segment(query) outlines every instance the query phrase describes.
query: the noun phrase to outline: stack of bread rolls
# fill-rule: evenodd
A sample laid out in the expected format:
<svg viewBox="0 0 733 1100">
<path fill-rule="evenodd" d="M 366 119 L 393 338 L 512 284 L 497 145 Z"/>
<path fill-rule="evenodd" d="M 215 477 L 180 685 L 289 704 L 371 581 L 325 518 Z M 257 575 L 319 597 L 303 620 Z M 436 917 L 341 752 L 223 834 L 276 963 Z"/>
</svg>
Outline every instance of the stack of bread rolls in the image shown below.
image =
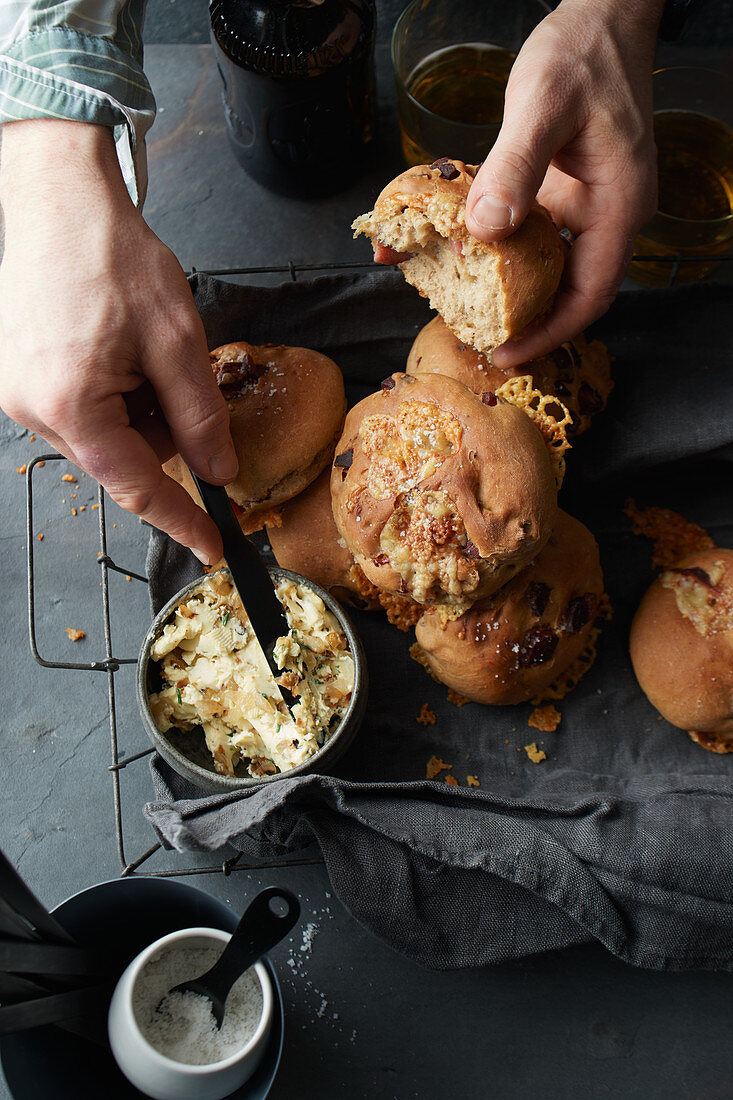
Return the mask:
<svg viewBox="0 0 733 1100">
<path fill-rule="evenodd" d="M 492 363 L 492 349 L 521 332 L 551 307 L 563 268 L 564 246 L 547 211 L 536 203 L 520 229 L 497 245 L 477 241 L 465 229 L 465 203 L 477 168 L 445 157 L 402 173 L 382 191 L 372 211 L 356 219 L 352 228 L 372 239 L 376 262 L 396 265 L 438 313 L 417 335 L 402 372 L 383 379 L 378 390 L 347 412 L 343 378 L 335 362 L 310 349 L 236 342 L 211 352 L 211 367 L 230 410 L 241 472 L 227 489 L 245 534 L 266 528 L 278 565 L 303 575 L 359 609 L 382 608 L 401 630 L 417 629 L 412 654 L 434 677 L 466 699 L 494 706 L 558 698 L 575 685 L 593 661 L 599 619 L 608 612 L 596 539 L 584 525 L 557 507 L 569 440 L 587 430 L 611 392 L 610 360 L 604 344 L 580 334 L 544 357 L 503 372 Z M 733 551 L 712 547 L 668 567 L 647 593 L 633 624 L 630 652 L 641 687 L 663 716 L 713 752 L 733 751 Z M 165 469 L 197 499 L 189 472 L 178 456 Z"/>
<path fill-rule="evenodd" d="M 497 246 L 472 239 L 464 227 L 465 200 L 476 169 L 446 159 L 404 172 L 380 194 L 373 212 L 355 220 L 354 229 L 371 237 L 378 262 L 398 263 L 406 278 L 441 312 L 416 338 L 403 373 L 394 373 L 348 413 L 332 462 L 329 486 L 324 473 L 307 491 L 281 509 L 279 526 L 267 528 L 279 564 L 303 573 L 359 606 L 384 606 L 392 622 L 404 629 L 416 625 L 414 655 L 433 676 L 467 699 L 504 705 L 561 693 L 587 666 L 604 592 L 597 543 L 583 525 L 558 509 L 557 494 L 562 478 L 567 437 L 584 431 L 611 391 L 609 358 L 603 345 L 580 336 L 551 355 L 506 373 L 491 363 L 491 348 L 518 334 L 550 305 L 562 272 L 564 247 L 547 212 L 537 204 L 521 230 Z"/>
<path fill-rule="evenodd" d="M 405 276 L 440 312 L 418 335 L 402 373 L 394 373 L 347 414 L 342 375 L 331 359 L 307 349 L 232 343 L 211 352 L 212 369 L 229 406 L 241 473 L 227 488 L 246 534 L 265 526 L 278 565 L 304 575 L 358 608 L 383 608 L 396 627 L 418 630 L 413 655 L 438 679 L 470 700 L 507 705 L 560 692 L 586 668 L 604 590 L 596 541 L 583 525 L 557 509 L 568 437 L 586 429 L 611 389 L 608 354 L 599 342 L 588 343 L 582 335 L 553 354 L 517 370 L 501 372 L 491 363 L 491 349 L 518 334 L 551 305 L 563 268 L 564 247 L 548 213 L 536 203 L 522 227 L 508 240 L 489 246 L 469 236 L 464 225 L 465 202 L 476 168 L 446 159 L 406 171 L 383 190 L 372 212 L 356 220 L 354 230 L 370 235 L 378 262 L 398 263 Z M 196 492 L 184 464 L 176 457 L 166 470 L 195 496 Z"/>
</svg>

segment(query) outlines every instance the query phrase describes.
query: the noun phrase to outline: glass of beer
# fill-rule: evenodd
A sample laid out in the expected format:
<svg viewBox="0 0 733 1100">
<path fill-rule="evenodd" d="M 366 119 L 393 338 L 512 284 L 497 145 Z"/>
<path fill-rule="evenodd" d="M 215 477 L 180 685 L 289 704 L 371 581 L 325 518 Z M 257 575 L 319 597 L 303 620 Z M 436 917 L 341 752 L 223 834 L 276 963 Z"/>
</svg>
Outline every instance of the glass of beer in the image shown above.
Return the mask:
<svg viewBox="0 0 733 1100">
<path fill-rule="evenodd" d="M 670 260 L 658 262 L 636 258 L 627 273 L 634 280 L 645 285 L 664 285 L 696 281 L 708 275 L 716 266 L 715 260 L 697 261 L 696 257 L 721 255 L 733 246 L 733 79 L 721 72 L 699 68 L 679 67 L 656 71 L 653 78 L 654 132 L 658 155 L 658 208 L 652 219 L 642 229 L 634 244 L 634 255 L 669 256 Z M 677 256 L 682 260 L 676 272 L 673 261 Z"/>
<path fill-rule="evenodd" d="M 392 61 L 396 84 L 403 154 L 408 165 L 430 163 L 443 155 L 479 164 L 486 156 L 498 134 L 503 116 L 504 93 L 511 66 L 524 40 L 552 8 L 541 0 L 493 0 L 413 0 L 396 22 L 392 38 Z"/>
</svg>

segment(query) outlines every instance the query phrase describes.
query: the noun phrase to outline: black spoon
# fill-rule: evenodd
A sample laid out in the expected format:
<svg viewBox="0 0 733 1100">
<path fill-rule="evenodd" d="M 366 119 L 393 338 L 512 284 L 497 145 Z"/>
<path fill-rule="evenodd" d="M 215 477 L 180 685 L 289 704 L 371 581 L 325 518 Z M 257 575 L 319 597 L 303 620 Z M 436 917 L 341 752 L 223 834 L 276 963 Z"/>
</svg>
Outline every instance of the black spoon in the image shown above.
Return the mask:
<svg viewBox="0 0 733 1100">
<path fill-rule="evenodd" d="M 177 985 L 167 994 L 189 992 L 205 997 L 211 1001 L 213 1014 L 219 1029 L 222 1025 L 227 997 L 236 980 L 267 951 L 278 943 L 292 928 L 300 915 L 300 906 L 295 896 L 284 888 L 268 887 L 257 895 L 246 910 L 219 960 L 210 970 L 197 978 Z M 283 912 L 273 911 L 272 901 L 280 902 L 285 907 Z"/>
<path fill-rule="evenodd" d="M 284 609 L 276 595 L 271 577 L 256 547 L 243 533 L 224 488 L 204 481 L 191 471 L 195 483 L 207 512 L 221 534 L 223 545 L 223 555 L 229 568 L 233 582 L 248 616 L 256 637 L 264 653 L 270 669 L 276 680 L 282 674 L 273 657 L 273 650 L 278 638 L 287 635 L 290 629 Z"/>
</svg>

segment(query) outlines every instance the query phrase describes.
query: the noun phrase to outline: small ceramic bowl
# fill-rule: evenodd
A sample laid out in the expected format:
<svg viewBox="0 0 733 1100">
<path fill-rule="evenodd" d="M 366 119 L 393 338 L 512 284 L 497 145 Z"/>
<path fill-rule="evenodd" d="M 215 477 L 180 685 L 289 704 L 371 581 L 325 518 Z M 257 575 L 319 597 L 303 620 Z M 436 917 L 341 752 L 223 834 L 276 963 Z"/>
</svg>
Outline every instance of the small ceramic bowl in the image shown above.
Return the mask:
<svg viewBox="0 0 733 1100">
<path fill-rule="evenodd" d="M 265 1052 L 273 1019 L 273 991 L 267 970 L 260 961 L 253 968 L 259 981 L 262 997 L 262 1012 L 255 1031 L 241 1049 L 226 1059 L 201 1065 L 182 1063 L 168 1057 L 149 1043 L 139 1026 L 133 1009 L 136 985 L 147 965 L 163 951 L 172 948 L 201 948 L 225 946 L 231 935 L 215 928 L 199 927 L 175 931 L 152 943 L 130 963 L 119 979 L 111 1000 L 108 1018 L 108 1032 L 111 1049 L 119 1068 L 134 1086 L 154 1100 L 221 1100 L 243 1085 L 255 1072 Z"/>
<path fill-rule="evenodd" d="M 362 722 L 367 705 L 368 683 L 366 660 L 361 641 L 350 620 L 341 606 L 328 592 L 309 580 L 288 570 L 273 568 L 270 573 L 274 581 L 290 580 L 309 588 L 319 596 L 337 620 L 348 641 L 354 662 L 355 677 L 351 700 L 345 714 L 327 737 L 322 747 L 305 762 L 285 772 L 262 777 L 220 775 L 216 771 L 200 730 L 185 732 L 173 728 L 163 733 L 158 730 L 149 707 L 149 696 L 154 690 L 154 662 L 150 654 L 153 644 L 177 606 L 199 587 L 204 578 L 199 578 L 185 586 L 160 611 L 148 630 L 140 652 L 137 673 L 137 691 L 139 707 L 148 736 L 159 753 L 178 774 L 202 790 L 213 794 L 251 788 L 310 772 L 327 772 L 351 744 Z"/>
<path fill-rule="evenodd" d="M 183 881 L 132 875 L 96 885 L 72 896 L 53 910 L 54 915 L 72 936 L 91 950 L 103 951 L 111 961 L 117 979 L 132 960 L 152 942 L 173 931 L 195 926 L 215 927 L 232 934 L 241 916 L 219 899 Z M 107 1020 L 86 1015 L 77 1021 L 90 1037 L 86 1039 L 50 1025 L 0 1036 L 0 1056 L 5 1084 L 13 1100 L 39 1100 L 39 1096 L 62 1100 L 78 1100 L 82 1097 L 124 1097 L 134 1093 L 114 1061 L 107 1039 Z M 263 1100 L 269 1094 L 282 1054 L 284 1026 L 283 1002 L 277 976 L 266 955 L 261 961 L 269 973 L 275 1000 L 271 1033 L 263 1059 L 253 1076 L 233 1094 L 232 1100 Z"/>
</svg>

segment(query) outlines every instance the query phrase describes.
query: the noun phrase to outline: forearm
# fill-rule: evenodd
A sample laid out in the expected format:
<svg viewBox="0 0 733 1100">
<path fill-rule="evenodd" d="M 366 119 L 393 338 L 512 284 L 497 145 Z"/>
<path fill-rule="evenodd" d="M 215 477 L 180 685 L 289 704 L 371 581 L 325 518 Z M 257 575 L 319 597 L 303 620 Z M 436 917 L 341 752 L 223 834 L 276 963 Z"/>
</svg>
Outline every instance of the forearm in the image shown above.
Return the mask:
<svg viewBox="0 0 733 1100">
<path fill-rule="evenodd" d="M 62 207 L 74 200 L 95 204 L 99 198 L 128 200 L 115 150 L 113 135 L 109 127 L 65 120 L 31 119 L 4 124 L 0 157 L 0 200 L 7 218 L 40 200 L 54 207 Z"/>
<path fill-rule="evenodd" d="M 29 119 L 85 122 L 113 129 L 123 178 L 133 200 L 141 205 L 146 185 L 144 137 L 155 116 L 155 102 L 142 68 L 142 19 L 145 0 L 58 0 L 54 3 L 39 1 L 4 0 L 0 5 L 0 123 L 6 124 Z"/>
</svg>

